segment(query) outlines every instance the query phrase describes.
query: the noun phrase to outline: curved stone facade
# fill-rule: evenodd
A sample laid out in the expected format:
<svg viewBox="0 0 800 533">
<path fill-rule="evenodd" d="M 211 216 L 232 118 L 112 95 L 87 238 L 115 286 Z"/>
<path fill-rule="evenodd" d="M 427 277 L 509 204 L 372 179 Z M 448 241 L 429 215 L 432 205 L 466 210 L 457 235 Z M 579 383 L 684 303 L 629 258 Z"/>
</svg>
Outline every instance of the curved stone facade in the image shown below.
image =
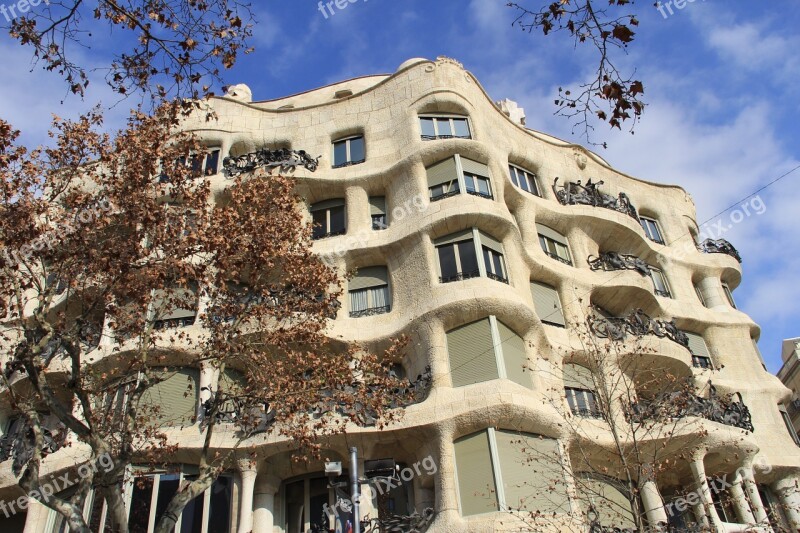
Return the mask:
<svg viewBox="0 0 800 533">
<path fill-rule="evenodd" d="M 503 491 L 486 478 L 487 492 L 498 491 L 498 510 L 516 494 L 502 455 L 507 431 L 553 439 L 567 473 L 581 456 L 591 456 L 594 468 L 615 470 L 611 432 L 607 421 L 577 412 L 564 396 L 563 363 L 585 364 L 609 341 L 594 338 L 586 326 L 591 304 L 618 318 L 637 310 L 693 335 L 690 348 L 660 334 L 628 335 L 622 349 L 638 353 L 646 364 L 694 380 L 700 394 L 709 395 L 709 379 L 719 395 L 739 393 L 752 418 L 753 432 L 737 427 L 737 418 L 719 422 L 693 414 L 676 423 L 670 441 L 680 464 L 659 476 L 659 485 L 641 480 L 652 524 L 668 518 L 660 508 L 670 489 L 697 484 L 701 496 L 692 518 L 726 531 L 743 531 L 756 522 L 766 524 L 771 499 L 788 507 L 780 518 L 800 528 L 793 485 L 800 467 L 800 452 L 785 428 L 779 408 L 790 392 L 763 367 L 753 340 L 760 331 L 750 318 L 730 305 L 721 283 L 734 289 L 741 281 L 741 265 L 732 255 L 700 252 L 693 240 L 698 232 L 693 199 L 680 187 L 646 182 L 616 171 L 595 153 L 515 124 L 493 103 L 476 79 L 454 60 L 409 60 L 394 75 L 365 77 L 269 102 L 247 102 L 247 98 L 215 98 L 208 103 L 218 118 L 186 124 L 210 147 L 219 147 L 222 156 L 247 154 L 261 148 L 290 148 L 321 156 L 316 173 L 297 168 L 298 190 L 310 206 L 344 206 L 345 233 L 317 240 L 314 249 L 342 273 L 377 266 L 386 266 L 386 288 L 378 281 L 373 296 L 346 297 L 329 335 L 379 348 L 391 338 L 406 333 L 412 340 L 402 368 L 409 377 L 431 368 L 433 379 L 427 400 L 408 409 L 402 421 L 388 430 L 356 429 L 328 444 L 329 455 L 347 462 L 348 447 L 357 445 L 362 460 L 390 458 L 417 471 L 407 484 L 405 511 L 434 509 L 431 531 L 519 531 L 521 525 L 504 512 L 476 512 L 464 485 L 474 472 L 458 450 L 484 431 L 496 479 L 505 478 Z M 289 462 L 280 439 L 253 437 L 261 462 L 241 464 L 235 476 L 231 530 L 265 533 L 298 531 L 314 517 L 292 505 L 313 503 L 323 464 L 300 467 Z M 722 471 L 740 474 L 732 489 L 736 519 L 715 508 L 703 477 Z M 590 269 L 590 260 L 606 252 L 630 254 L 664 275 L 661 284 L 635 270 Z M 575 205 L 564 205 L 563 184 L 586 184 L 591 179 L 607 199 L 630 201 L 636 217 L 619 204 L 589 205 L 584 194 Z M 582 526 L 577 510 L 580 488 L 565 476 L 565 507 L 548 527 L 553 531 Z M 25 533 L 47 531 L 49 512 L 37 508 L 29 512 Z M 70 465 L 81 449 L 74 447 L 54 453 L 49 460 L 53 472 Z M 188 452 L 203 445 L 195 426 L 173 432 Z M 9 500 L 16 496 L 8 462 L 0 465 L 0 496 Z M 471 359 L 455 352 L 462 344 L 468 353 L 474 340 L 491 343 Z M 334 149 L 336 141 L 363 137 L 363 163 L 356 146 Z M 663 244 L 643 230 L 639 215 L 655 221 Z M 447 159 L 452 178 L 444 184 L 432 168 Z M 221 172 L 208 178 L 218 191 L 230 180 Z M 543 312 L 543 298 L 555 296 L 552 314 Z M 680 457 L 680 446 L 692 442 L 692 457 Z M 361 511 L 373 517 L 378 513 L 368 501 Z M 419 470 L 424 459 L 431 458 L 436 468 Z M 203 372 L 199 383 L 211 383 L 215 377 Z M 233 437 L 220 437 L 220 448 L 233 443 Z"/>
</svg>

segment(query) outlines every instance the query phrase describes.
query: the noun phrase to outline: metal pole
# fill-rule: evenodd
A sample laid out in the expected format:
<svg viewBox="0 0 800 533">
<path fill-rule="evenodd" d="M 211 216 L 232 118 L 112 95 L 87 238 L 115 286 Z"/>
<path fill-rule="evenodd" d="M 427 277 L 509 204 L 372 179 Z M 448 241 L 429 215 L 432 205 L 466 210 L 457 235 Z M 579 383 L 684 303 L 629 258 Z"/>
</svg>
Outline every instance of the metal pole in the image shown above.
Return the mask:
<svg viewBox="0 0 800 533">
<path fill-rule="evenodd" d="M 350 467 L 351 497 L 354 521 L 353 528 L 353 533 L 361 533 L 360 524 L 359 507 L 360 491 L 358 473 L 358 451 L 357 447 L 350 447 Z"/>
</svg>

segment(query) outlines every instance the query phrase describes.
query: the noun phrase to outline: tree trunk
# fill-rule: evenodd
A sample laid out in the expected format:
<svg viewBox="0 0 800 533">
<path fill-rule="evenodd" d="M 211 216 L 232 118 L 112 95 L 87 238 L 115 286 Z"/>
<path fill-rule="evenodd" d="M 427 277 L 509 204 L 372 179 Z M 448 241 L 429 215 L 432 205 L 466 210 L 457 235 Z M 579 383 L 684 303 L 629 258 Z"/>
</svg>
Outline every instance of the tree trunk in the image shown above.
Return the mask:
<svg viewBox="0 0 800 533">
<path fill-rule="evenodd" d="M 118 484 L 113 484 L 106 490 L 106 501 L 108 509 L 108 513 L 111 518 L 113 530 L 118 533 L 128 533 L 128 516 L 122 495 L 121 488 Z"/>
<path fill-rule="evenodd" d="M 212 485 L 215 478 L 213 472 L 209 472 L 205 475 L 201 475 L 198 479 L 193 481 L 183 490 L 179 490 L 171 500 L 167 508 L 155 528 L 154 533 L 171 533 L 176 525 L 177 521 L 185 507 L 195 498 L 199 496 Z"/>
</svg>

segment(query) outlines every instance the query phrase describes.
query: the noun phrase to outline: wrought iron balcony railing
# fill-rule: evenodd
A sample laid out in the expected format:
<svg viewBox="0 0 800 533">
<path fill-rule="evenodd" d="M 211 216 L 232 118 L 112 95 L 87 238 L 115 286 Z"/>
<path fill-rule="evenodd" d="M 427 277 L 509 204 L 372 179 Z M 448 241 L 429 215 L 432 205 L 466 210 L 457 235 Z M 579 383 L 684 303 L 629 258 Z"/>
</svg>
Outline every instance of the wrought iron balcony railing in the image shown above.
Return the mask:
<svg viewBox="0 0 800 533">
<path fill-rule="evenodd" d="M 631 404 L 628 416 L 632 421 L 637 422 L 677 419 L 688 417 L 699 417 L 719 423 L 753 432 L 754 428 L 749 408 L 744 404 L 740 393 L 723 396 L 718 395 L 715 387 L 710 385 L 708 399 L 689 391 L 665 392 L 650 400 L 641 400 Z"/>
<path fill-rule="evenodd" d="M 359 159 L 361 160 L 348 161 L 341 163 L 333 165 L 332 164 L 332 168 L 336 169 L 361 164 L 365 162 L 365 159 Z"/>
<path fill-rule="evenodd" d="M 588 260 L 591 270 L 596 271 L 601 270 L 605 271 L 634 270 L 643 276 L 651 276 L 651 271 L 649 265 L 643 260 L 633 255 L 623 254 L 616 252 L 611 251 L 607 252 L 602 252 L 599 257 L 589 255 Z"/>
<path fill-rule="evenodd" d="M 448 276 L 443 276 L 439 278 L 440 283 L 446 283 L 465 280 L 475 278 L 480 276 L 480 270 L 475 270 L 473 271 L 463 272 L 459 272 L 455 274 Z"/>
<path fill-rule="evenodd" d="M 153 329 L 158 330 L 177 328 L 181 328 L 193 326 L 196 320 L 196 315 L 191 317 L 177 318 L 175 319 L 159 320 L 154 321 L 153 325 Z"/>
<path fill-rule="evenodd" d="M 550 252 L 551 251 L 544 250 L 544 253 L 551 258 L 561 262 L 568 265 L 572 266 L 572 262 L 568 259 L 563 258 L 554 253 Z"/>
<path fill-rule="evenodd" d="M 492 200 L 493 198 L 492 194 L 478 191 L 473 191 L 467 190 L 467 193 L 470 195 L 476 196 L 487 199 Z"/>
<path fill-rule="evenodd" d="M 720 253 L 729 255 L 734 258 L 740 263 L 742 263 L 742 259 L 739 253 L 733 245 L 728 241 L 724 239 L 719 239 L 715 240 L 711 239 L 707 239 L 698 245 L 698 250 L 704 253 Z"/>
<path fill-rule="evenodd" d="M 487 272 L 487 277 L 490 279 L 501 282 L 502 283 L 509 284 L 509 280 L 506 278 L 502 276 L 489 272 Z"/>
<path fill-rule="evenodd" d="M 630 335 L 637 337 L 652 335 L 662 338 L 667 338 L 687 348 L 689 344 L 688 336 L 677 328 L 674 320 L 669 321 L 653 319 L 640 309 L 638 309 L 626 317 L 604 317 L 597 314 L 591 315 L 588 320 L 589 328 L 596 336 L 622 342 Z"/>
<path fill-rule="evenodd" d="M 557 186 L 559 178 L 555 178 L 553 185 L 553 190 L 559 202 L 563 205 L 587 205 L 609 209 L 625 214 L 630 216 L 639 222 L 638 214 L 636 209 L 632 204 L 628 196 L 623 192 L 619 193 L 617 198 L 601 192 L 598 187 L 604 184 L 603 180 L 593 184 L 591 179 L 584 185 L 579 181 L 575 183 L 571 182 L 567 182 L 560 188 Z"/>
<path fill-rule="evenodd" d="M 22 423 L 14 430 L 0 438 L 0 462 L 4 462 L 14 457 L 16 461 L 22 461 L 28 450 L 32 450 L 34 446 L 34 436 L 33 431 L 27 423 Z M 44 455 L 48 455 L 54 453 L 63 447 L 68 433 L 65 426 L 59 423 L 55 429 L 42 428 L 43 438 L 44 442 L 43 451 Z"/>
<path fill-rule="evenodd" d="M 352 318 L 358 318 L 388 313 L 391 311 L 391 305 L 387 305 L 383 306 L 373 307 L 357 311 L 351 311 L 348 315 Z"/>
<path fill-rule="evenodd" d="M 472 139 L 471 135 L 421 135 L 422 140 L 436 140 L 457 139 Z"/>
<path fill-rule="evenodd" d="M 458 195 L 461 192 L 458 190 L 454 190 L 448 192 L 436 195 L 431 197 L 430 201 L 433 202 L 438 201 Z"/>
<path fill-rule="evenodd" d="M 280 168 L 282 172 L 290 172 L 300 166 L 313 173 L 317 170 L 320 157 L 313 158 L 304 150 L 279 149 L 275 150 L 263 149 L 236 157 L 226 157 L 223 161 L 223 169 L 228 177 L 235 177 L 239 175 L 249 173 L 263 167 L 269 169 Z"/>
</svg>

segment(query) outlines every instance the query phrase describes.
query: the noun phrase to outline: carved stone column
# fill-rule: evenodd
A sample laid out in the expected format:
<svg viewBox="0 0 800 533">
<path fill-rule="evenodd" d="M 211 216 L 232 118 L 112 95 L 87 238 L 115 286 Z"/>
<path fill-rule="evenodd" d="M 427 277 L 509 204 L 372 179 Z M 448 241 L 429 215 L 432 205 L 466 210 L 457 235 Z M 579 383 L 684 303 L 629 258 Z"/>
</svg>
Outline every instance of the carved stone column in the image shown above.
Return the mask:
<svg viewBox="0 0 800 533">
<path fill-rule="evenodd" d="M 658 490 L 656 483 L 651 479 L 647 479 L 642 482 L 640 486 L 640 492 L 648 523 L 652 526 L 666 526 L 668 519 L 663 500 Z"/>
<path fill-rule="evenodd" d="M 793 478 L 785 478 L 776 482 L 773 487 L 780 500 L 783 510 L 793 529 L 797 530 L 800 529 L 800 490 L 797 479 Z"/>
<path fill-rule="evenodd" d="M 255 463 L 249 459 L 241 459 L 236 463 L 241 476 L 241 486 L 238 531 L 240 533 L 250 533 L 253 529 L 253 506 L 255 486 L 257 474 Z"/>
<path fill-rule="evenodd" d="M 746 495 L 751 505 L 752 510 L 757 523 L 767 525 L 768 521 L 767 513 L 760 496 L 757 485 L 754 478 L 752 465 L 745 465 L 740 471 L 742 475 L 743 487 Z"/>
<path fill-rule="evenodd" d="M 257 476 L 257 481 L 254 491 L 253 528 L 253 533 L 273 533 L 274 528 L 275 502 L 275 496 L 279 489 L 281 480 L 272 474 L 262 473 Z"/>
<path fill-rule="evenodd" d="M 750 524 L 756 524 L 756 518 L 745 495 L 743 488 L 743 480 L 737 471 L 734 475 L 730 488 L 730 492 L 737 515 L 741 523 Z"/>
<path fill-rule="evenodd" d="M 707 480 L 703 460 L 703 456 L 696 456 L 690 463 L 690 468 L 695 481 L 695 484 L 698 488 L 698 493 L 700 500 L 699 506 L 701 506 L 710 525 L 718 531 L 724 531 L 721 520 L 714 505 L 710 487 Z"/>
</svg>

